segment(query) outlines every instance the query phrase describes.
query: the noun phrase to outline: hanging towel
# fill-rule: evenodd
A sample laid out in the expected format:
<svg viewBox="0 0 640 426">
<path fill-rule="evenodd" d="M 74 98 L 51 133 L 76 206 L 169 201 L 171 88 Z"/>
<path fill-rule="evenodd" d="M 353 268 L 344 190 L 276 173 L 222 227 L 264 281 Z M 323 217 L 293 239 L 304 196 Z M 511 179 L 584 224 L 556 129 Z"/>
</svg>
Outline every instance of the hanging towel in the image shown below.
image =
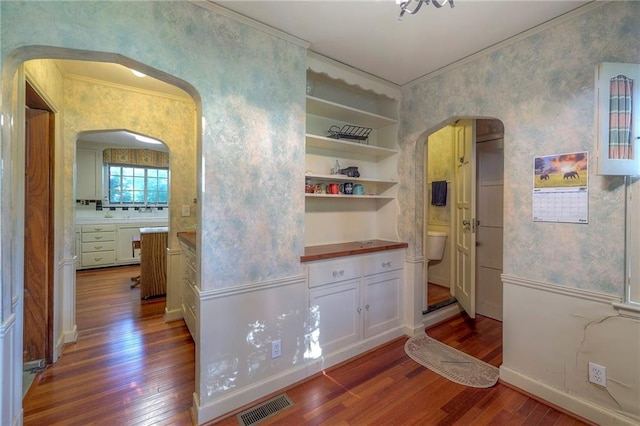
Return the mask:
<svg viewBox="0 0 640 426">
<path fill-rule="evenodd" d="M 432 184 L 432 197 L 431 204 L 435 206 L 445 206 L 447 197 L 447 181 L 433 181 Z"/>
</svg>

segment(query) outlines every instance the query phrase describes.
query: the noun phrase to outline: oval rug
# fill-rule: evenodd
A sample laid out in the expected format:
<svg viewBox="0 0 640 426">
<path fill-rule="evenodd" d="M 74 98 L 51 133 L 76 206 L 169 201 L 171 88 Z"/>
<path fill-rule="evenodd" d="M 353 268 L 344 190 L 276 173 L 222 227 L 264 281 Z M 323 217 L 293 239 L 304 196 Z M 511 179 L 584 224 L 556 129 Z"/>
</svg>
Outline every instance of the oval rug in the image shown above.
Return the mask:
<svg viewBox="0 0 640 426">
<path fill-rule="evenodd" d="M 499 369 L 429 337 L 425 334 L 420 334 L 409 339 L 405 344 L 405 351 L 410 358 L 442 376 L 456 383 L 471 387 L 484 388 L 493 386 L 497 383 L 499 376 Z"/>
</svg>

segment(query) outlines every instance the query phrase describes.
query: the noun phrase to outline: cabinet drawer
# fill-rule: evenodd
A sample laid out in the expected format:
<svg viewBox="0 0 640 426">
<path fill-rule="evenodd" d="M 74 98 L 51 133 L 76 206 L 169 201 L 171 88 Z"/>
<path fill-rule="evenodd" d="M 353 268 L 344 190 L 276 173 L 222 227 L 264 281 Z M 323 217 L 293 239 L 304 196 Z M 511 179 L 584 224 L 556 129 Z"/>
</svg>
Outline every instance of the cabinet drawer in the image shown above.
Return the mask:
<svg viewBox="0 0 640 426">
<path fill-rule="evenodd" d="M 106 232 L 115 231 L 116 229 L 115 225 L 82 225 L 81 227 L 81 231 L 84 232 Z"/>
<path fill-rule="evenodd" d="M 183 318 L 187 327 L 188 328 L 193 340 L 197 343 L 196 341 L 197 337 L 197 320 L 195 314 L 191 311 L 189 307 L 183 306 L 184 313 L 183 314 Z"/>
<path fill-rule="evenodd" d="M 81 248 L 82 253 L 86 253 L 106 251 L 111 251 L 115 250 L 115 242 L 111 241 L 95 241 L 97 242 L 82 243 Z"/>
<path fill-rule="evenodd" d="M 404 251 L 387 251 L 372 255 L 366 256 L 364 260 L 364 276 L 385 272 L 401 269 L 404 267 Z"/>
<path fill-rule="evenodd" d="M 184 262 L 190 267 L 194 270 L 198 269 L 197 268 L 197 262 L 195 253 L 191 250 L 185 246 L 183 245 L 182 251 L 184 258 Z"/>
<path fill-rule="evenodd" d="M 111 251 L 107 252 L 99 252 L 82 254 L 82 267 L 100 266 L 112 264 L 115 264 L 115 251 Z"/>
<path fill-rule="evenodd" d="M 82 232 L 82 242 L 88 242 L 115 241 L 115 231 L 108 232 Z"/>
<path fill-rule="evenodd" d="M 187 307 L 191 309 L 194 314 L 197 312 L 196 294 L 192 286 L 188 282 L 184 281 L 183 284 L 183 302 Z"/>
<path fill-rule="evenodd" d="M 196 285 L 196 273 L 194 269 L 187 264 L 183 264 L 183 279 L 187 281 L 192 285 Z"/>
<path fill-rule="evenodd" d="M 314 287 L 326 284 L 338 282 L 350 279 L 359 278 L 362 274 L 362 258 L 349 258 L 342 260 L 334 260 L 327 262 L 322 262 L 309 265 L 308 269 L 309 283 L 309 287 Z"/>
</svg>

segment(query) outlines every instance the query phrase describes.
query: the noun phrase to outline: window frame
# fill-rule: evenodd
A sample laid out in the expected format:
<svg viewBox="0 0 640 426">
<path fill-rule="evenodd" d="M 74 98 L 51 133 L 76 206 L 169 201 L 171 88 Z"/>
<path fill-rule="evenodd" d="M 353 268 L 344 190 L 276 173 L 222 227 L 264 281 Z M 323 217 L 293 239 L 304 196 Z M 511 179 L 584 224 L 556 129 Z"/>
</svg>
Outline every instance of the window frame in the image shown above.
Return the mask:
<svg viewBox="0 0 640 426">
<path fill-rule="evenodd" d="M 104 180 L 104 193 L 106 194 L 104 198 L 104 206 L 109 207 L 147 207 L 151 206 L 156 207 L 161 207 L 165 208 L 169 206 L 170 192 L 169 177 L 170 179 L 169 167 L 164 167 L 115 163 L 105 163 L 103 171 L 105 177 Z M 117 202 L 113 202 L 111 196 L 110 167 L 119 167 L 121 170 L 125 168 L 144 169 L 144 202 L 129 202 L 123 201 Z M 166 203 L 156 202 L 148 202 L 148 196 L 149 192 L 148 187 L 148 170 L 166 170 L 167 174 L 167 178 Z M 166 191 L 156 191 L 158 194 Z"/>
</svg>

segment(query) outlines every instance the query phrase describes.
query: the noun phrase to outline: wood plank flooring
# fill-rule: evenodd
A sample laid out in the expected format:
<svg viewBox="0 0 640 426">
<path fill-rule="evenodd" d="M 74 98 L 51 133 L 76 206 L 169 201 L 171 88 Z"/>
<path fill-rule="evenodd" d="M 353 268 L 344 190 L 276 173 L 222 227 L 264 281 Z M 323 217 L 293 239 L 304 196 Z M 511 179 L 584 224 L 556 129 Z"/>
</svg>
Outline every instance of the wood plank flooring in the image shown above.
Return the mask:
<svg viewBox="0 0 640 426">
<path fill-rule="evenodd" d="M 194 345 L 182 321 L 165 323 L 162 317 L 165 304 L 164 297 L 140 302 L 139 289 L 130 289 L 130 277 L 139 274 L 137 266 L 78 272 L 77 278 L 77 319 L 79 334 L 77 343 L 68 345 L 59 361 L 38 376 L 23 401 L 25 425 L 191 425 L 190 410 L 194 388 Z M 400 338 L 383 347 L 285 390 L 295 406 L 260 424 L 307 425 L 579 425 L 586 424 L 502 384 L 489 389 L 468 388 L 449 381 L 414 362 L 403 352 L 405 338 Z M 502 361 L 502 324 L 482 316 L 474 320 L 459 316 L 427 330 L 430 336 L 498 367 Z M 209 424 L 238 425 L 236 417 L 230 416 Z"/>
<path fill-rule="evenodd" d="M 443 301 L 448 299 L 452 297 L 451 295 L 450 288 L 431 283 L 428 283 L 427 300 L 427 306 L 432 306 Z"/>
</svg>

